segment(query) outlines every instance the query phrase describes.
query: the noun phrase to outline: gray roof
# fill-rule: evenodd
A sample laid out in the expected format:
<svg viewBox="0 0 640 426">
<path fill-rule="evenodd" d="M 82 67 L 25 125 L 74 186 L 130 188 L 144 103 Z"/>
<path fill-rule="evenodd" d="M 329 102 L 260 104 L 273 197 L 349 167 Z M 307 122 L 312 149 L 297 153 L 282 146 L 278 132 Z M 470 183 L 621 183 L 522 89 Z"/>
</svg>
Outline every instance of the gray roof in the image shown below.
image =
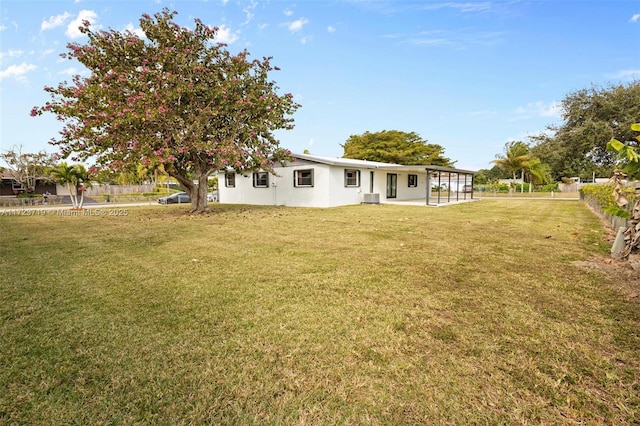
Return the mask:
<svg viewBox="0 0 640 426">
<path fill-rule="evenodd" d="M 381 169 L 401 171 L 412 172 L 429 172 L 433 171 L 438 172 L 442 172 L 468 174 L 475 174 L 476 172 L 472 171 L 448 167 L 429 165 L 404 165 L 346 158 L 320 156 L 308 154 L 301 154 L 291 153 L 293 158 L 324 164 L 336 166 L 372 169 Z"/>
<path fill-rule="evenodd" d="M 341 166 L 346 166 L 362 168 L 381 168 L 391 166 L 402 167 L 398 164 L 386 163 L 364 160 L 335 157 L 330 157 L 307 154 L 301 154 L 291 153 L 292 157 L 295 159 L 300 159 L 323 164 Z"/>
</svg>

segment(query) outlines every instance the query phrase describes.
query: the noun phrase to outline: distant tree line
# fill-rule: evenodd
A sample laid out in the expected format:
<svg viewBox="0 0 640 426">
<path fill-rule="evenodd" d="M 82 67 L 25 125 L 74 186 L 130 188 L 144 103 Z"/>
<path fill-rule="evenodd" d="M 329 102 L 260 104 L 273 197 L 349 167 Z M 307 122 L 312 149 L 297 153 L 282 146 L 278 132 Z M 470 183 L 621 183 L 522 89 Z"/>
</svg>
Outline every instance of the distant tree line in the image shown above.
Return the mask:
<svg viewBox="0 0 640 426">
<path fill-rule="evenodd" d="M 630 146 L 639 146 L 631 126 L 640 116 L 640 82 L 635 81 L 628 84 L 613 85 L 608 87 L 595 86 L 570 93 L 561 102 L 561 123 L 548 126 L 545 131 L 530 137 L 528 142 L 516 141 L 507 143 L 504 156 L 514 155 L 511 149 L 527 151 L 524 162 L 534 166 L 540 172 L 543 168 L 549 180 L 556 181 L 576 177 L 590 181 L 594 177 L 610 177 L 616 165 L 616 154 L 607 149 L 607 144 L 613 137 Z M 479 184 L 500 179 L 514 179 L 513 171 L 507 162 L 494 160 L 492 169 L 481 169 L 475 179 Z M 500 160 L 503 156 L 499 153 L 496 160 Z M 525 180 L 527 167 L 522 168 L 525 172 Z M 538 173 L 538 180 L 543 177 Z M 535 183 L 537 178 L 531 177 Z"/>
</svg>

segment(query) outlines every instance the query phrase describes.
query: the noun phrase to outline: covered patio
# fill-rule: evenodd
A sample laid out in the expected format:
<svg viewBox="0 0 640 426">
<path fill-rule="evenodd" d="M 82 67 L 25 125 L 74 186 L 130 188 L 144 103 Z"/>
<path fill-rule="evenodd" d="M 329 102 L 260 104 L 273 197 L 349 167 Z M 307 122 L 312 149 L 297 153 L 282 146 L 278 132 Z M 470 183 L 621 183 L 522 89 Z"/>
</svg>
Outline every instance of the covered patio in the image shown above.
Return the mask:
<svg viewBox="0 0 640 426">
<path fill-rule="evenodd" d="M 474 201 L 474 171 L 440 166 L 403 166 L 392 165 L 380 168 L 387 172 L 386 193 L 382 202 L 386 204 L 407 204 L 433 206 L 437 206 Z M 422 189 L 418 192 L 414 191 L 408 192 L 398 191 L 398 182 L 397 176 L 408 176 L 416 175 L 416 189 Z"/>
</svg>

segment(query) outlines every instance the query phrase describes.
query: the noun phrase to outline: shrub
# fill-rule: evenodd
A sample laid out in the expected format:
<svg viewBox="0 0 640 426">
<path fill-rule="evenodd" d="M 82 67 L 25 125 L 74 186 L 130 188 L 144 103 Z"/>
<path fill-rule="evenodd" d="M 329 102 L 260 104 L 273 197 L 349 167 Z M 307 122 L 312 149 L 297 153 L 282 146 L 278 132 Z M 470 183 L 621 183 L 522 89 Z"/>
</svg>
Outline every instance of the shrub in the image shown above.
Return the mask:
<svg viewBox="0 0 640 426">
<path fill-rule="evenodd" d="M 586 198 L 590 198 L 595 200 L 601 208 L 618 207 L 614 200 L 613 193 L 613 184 L 608 184 L 606 185 L 586 185 L 582 187 L 582 192 Z M 625 187 L 622 192 L 629 201 L 629 205 L 631 205 L 635 202 L 636 196 L 634 188 L 630 187 Z"/>
<path fill-rule="evenodd" d="M 545 192 L 558 191 L 558 182 L 554 182 L 556 183 L 547 184 L 539 187 L 537 190 L 541 192 Z"/>
</svg>

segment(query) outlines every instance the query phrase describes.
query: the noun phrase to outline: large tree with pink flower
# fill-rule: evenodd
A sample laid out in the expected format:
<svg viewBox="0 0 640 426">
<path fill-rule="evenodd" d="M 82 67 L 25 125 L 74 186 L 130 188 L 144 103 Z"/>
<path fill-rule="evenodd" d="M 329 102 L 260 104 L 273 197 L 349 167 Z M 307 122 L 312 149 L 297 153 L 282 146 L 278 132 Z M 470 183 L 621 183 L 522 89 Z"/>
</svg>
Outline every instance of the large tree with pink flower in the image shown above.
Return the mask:
<svg viewBox="0 0 640 426">
<path fill-rule="evenodd" d="M 268 79 L 268 73 L 279 68 L 270 66 L 270 57 L 251 61 L 246 50 L 232 56 L 225 45 L 215 41 L 216 30 L 196 19 L 194 30 L 174 23 L 175 13 L 165 9 L 152 17 L 144 14 L 139 21 L 145 36 L 141 37 L 130 31 L 93 31 L 89 22 L 84 22 L 80 29 L 88 38 L 87 44 L 71 43 L 63 57 L 81 62 L 89 71 L 89 77 L 74 76 L 72 84 L 64 82 L 55 87 L 45 87 L 52 99 L 43 106 L 33 108 L 32 116 L 51 111 L 64 125 L 61 135 L 49 142 L 60 147 L 63 157 L 73 156 L 74 160 L 95 160 L 95 166 L 89 170 L 107 168 L 119 171 L 139 162 L 150 168 L 161 166 L 185 188 L 192 200 L 192 211 L 196 213 L 206 211 L 207 179 L 213 172 L 230 167 L 239 171 L 255 169 L 271 170 L 275 161 L 286 159 L 289 153 L 279 147 L 274 130 L 293 128 L 292 115 L 299 106 L 290 94 L 278 95 L 276 84 Z"/>
</svg>

